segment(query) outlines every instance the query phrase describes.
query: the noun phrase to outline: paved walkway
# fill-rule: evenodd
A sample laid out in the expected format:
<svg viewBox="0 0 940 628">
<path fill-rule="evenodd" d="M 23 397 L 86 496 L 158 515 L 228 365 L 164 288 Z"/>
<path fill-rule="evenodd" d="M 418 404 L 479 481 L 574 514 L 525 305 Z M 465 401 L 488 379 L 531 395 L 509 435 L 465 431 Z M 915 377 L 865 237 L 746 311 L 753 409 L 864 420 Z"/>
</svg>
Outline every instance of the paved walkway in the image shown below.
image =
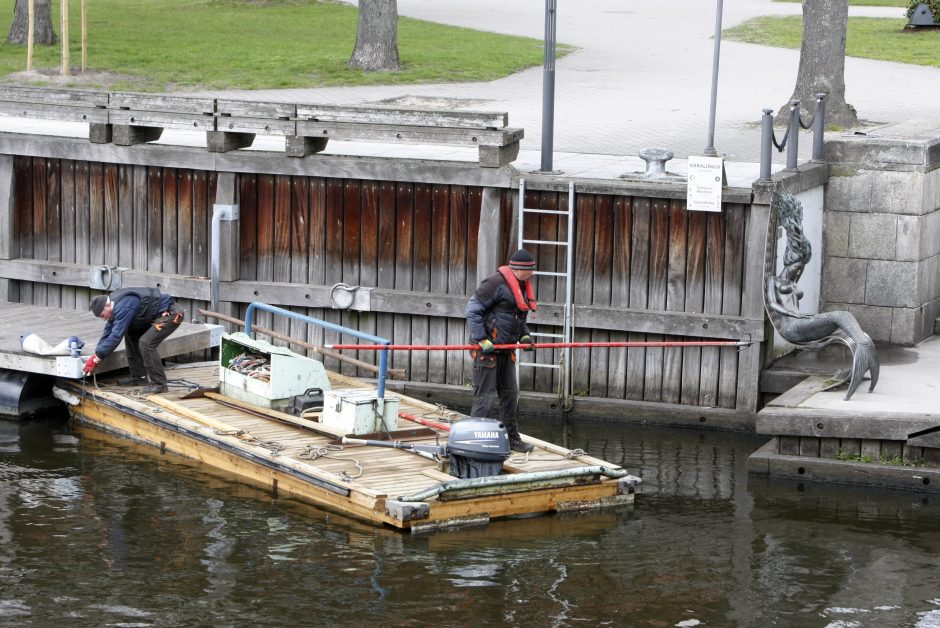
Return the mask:
<svg viewBox="0 0 940 628">
<path fill-rule="evenodd" d="M 701 153 L 706 145 L 716 3 L 699 0 L 676 0 L 665 5 L 657 0 L 559 0 L 557 40 L 580 48 L 556 63 L 555 152 L 634 156 L 642 147 L 665 146 L 679 158 Z M 524 152 L 541 150 L 542 70 L 539 66 L 493 82 L 225 92 L 232 97 L 331 103 L 399 103 L 416 106 L 444 103 L 457 108 L 509 111 L 510 125 L 525 128 Z M 792 96 L 800 51 L 722 41 L 714 147 L 733 161 L 759 161 L 759 121 L 763 107 L 777 109 Z M 940 69 L 852 58 L 846 60 L 847 99 L 866 122 L 881 124 L 917 119 L 940 128 L 940 110 L 935 99 L 940 90 Z M 544 31 L 544 0 L 449 0 L 397 0 L 400 15 L 474 28 L 542 38 Z M 738 0 L 724 4 L 723 27 L 728 27 L 760 15 L 801 13 L 801 5 L 760 0 Z M 852 7 L 852 15 L 904 18 L 902 9 Z M 539 161 L 523 154 L 523 161 Z M 775 161 L 783 162 L 783 155 L 775 154 Z"/>
</svg>

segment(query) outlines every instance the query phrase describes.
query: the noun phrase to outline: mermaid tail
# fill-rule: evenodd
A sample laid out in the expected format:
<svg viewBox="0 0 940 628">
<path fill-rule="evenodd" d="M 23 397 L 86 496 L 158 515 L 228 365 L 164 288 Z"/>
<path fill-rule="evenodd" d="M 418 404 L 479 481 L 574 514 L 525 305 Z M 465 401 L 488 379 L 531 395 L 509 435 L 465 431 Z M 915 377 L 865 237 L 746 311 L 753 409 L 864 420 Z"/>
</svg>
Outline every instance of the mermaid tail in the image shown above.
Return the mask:
<svg viewBox="0 0 940 628">
<path fill-rule="evenodd" d="M 862 332 L 864 338 L 861 342 L 857 342 L 853 338 L 850 347 L 853 357 L 851 376 L 845 400 L 849 400 L 864 378 L 865 373 L 870 371 L 871 377 L 869 392 L 873 391 L 878 381 L 880 366 L 874 344 L 868 335 Z"/>
</svg>

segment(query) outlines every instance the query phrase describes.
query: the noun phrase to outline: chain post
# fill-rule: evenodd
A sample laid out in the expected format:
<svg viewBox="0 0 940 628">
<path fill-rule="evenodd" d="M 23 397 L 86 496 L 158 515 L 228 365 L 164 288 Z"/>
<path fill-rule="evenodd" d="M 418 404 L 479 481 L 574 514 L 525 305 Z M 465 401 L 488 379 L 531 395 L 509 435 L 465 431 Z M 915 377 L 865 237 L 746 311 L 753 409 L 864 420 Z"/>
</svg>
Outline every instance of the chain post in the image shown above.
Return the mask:
<svg viewBox="0 0 940 628">
<path fill-rule="evenodd" d="M 796 169 L 798 164 L 798 148 L 800 125 L 800 100 L 790 100 L 790 116 L 787 131 L 787 146 L 786 169 Z"/>
<path fill-rule="evenodd" d="M 817 105 L 815 116 L 813 122 L 813 142 L 812 161 L 824 161 L 824 135 L 826 126 L 825 122 L 826 108 L 826 101 L 827 95 L 824 93 L 816 93 Z"/>
<path fill-rule="evenodd" d="M 772 109 L 763 109 L 763 114 L 761 120 L 761 135 L 760 158 L 760 181 L 771 181 L 771 162 L 773 135 L 773 124 Z"/>
</svg>

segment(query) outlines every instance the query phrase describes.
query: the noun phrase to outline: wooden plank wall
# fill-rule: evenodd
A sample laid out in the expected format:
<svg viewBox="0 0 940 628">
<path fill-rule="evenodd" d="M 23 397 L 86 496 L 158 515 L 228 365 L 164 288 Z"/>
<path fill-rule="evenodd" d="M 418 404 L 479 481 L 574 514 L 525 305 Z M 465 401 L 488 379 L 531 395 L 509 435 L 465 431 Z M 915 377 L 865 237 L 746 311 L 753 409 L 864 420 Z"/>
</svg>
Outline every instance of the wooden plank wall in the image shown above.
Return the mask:
<svg viewBox="0 0 940 628">
<path fill-rule="evenodd" d="M 477 238 L 483 189 L 460 186 L 261 175 L 241 175 L 238 182 L 241 220 L 241 260 L 240 279 L 330 286 L 337 284 L 465 296 L 475 290 Z M 464 319 L 425 316 L 408 312 L 397 313 L 344 311 L 319 308 L 293 309 L 314 317 L 403 343 L 460 344 L 466 342 L 467 333 Z M 397 352 L 391 355 L 391 367 L 407 369 L 410 380 L 463 385 L 471 381 L 470 359 L 466 352 Z M 258 324 L 284 333 L 305 334 L 308 341 L 315 344 L 339 342 L 338 334 L 309 325 L 307 330 L 290 329 L 288 319 L 259 313 Z M 364 375 L 351 366 L 326 359 L 326 367 L 351 375 Z M 374 352 L 345 352 L 370 363 L 375 360 Z M 355 343 L 355 338 L 347 337 L 342 340 Z"/>
<path fill-rule="evenodd" d="M 240 216 L 239 280 L 287 284 L 298 289 L 338 284 L 467 297 L 477 287 L 477 248 L 483 189 L 471 186 L 242 173 L 236 177 Z M 134 269 L 204 277 L 208 275 L 209 231 L 217 179 L 216 173 L 160 167 L 18 157 L 14 160 L 14 219 L 21 258 L 93 265 L 119 265 Z M 721 214 L 689 213 L 681 200 L 581 193 L 576 194 L 575 305 L 738 317 L 742 312 L 747 205 L 727 204 Z M 576 349 L 572 355 L 575 394 L 648 402 L 735 408 L 739 356 L 734 348 Z M 294 307 L 295 311 L 404 343 L 465 343 L 467 335 L 464 318 L 425 315 L 411 311 L 375 312 Z M 472 380 L 469 356 L 463 352 L 395 352 L 390 366 L 406 369 L 412 381 L 465 386 Z M 20 281 L 20 302 L 83 309 L 92 293 L 87 288 Z M 691 340 L 664 321 L 660 333 L 634 331 L 626 314 L 620 330 L 577 329 L 575 340 Z M 318 344 L 339 341 L 337 334 L 260 312 L 256 323 Z M 526 221 L 526 238 L 550 240 L 565 239 L 567 218 L 537 213 Z M 502 190 L 499 215 L 503 227 L 498 246 L 505 260 L 515 247 L 513 190 Z M 522 369 L 521 389 L 555 393 L 558 384 L 556 370 Z M 526 208 L 567 209 L 568 192 L 527 191 Z M 535 253 L 541 270 L 565 270 L 565 252 L 558 247 L 539 244 Z M 538 278 L 537 295 L 541 303 L 564 301 L 564 279 Z M 353 376 L 369 374 L 327 359 L 327 367 Z M 539 362 L 556 362 L 558 352 L 539 350 L 535 356 Z M 374 352 L 361 352 L 354 357 L 374 363 Z M 191 313 L 205 302 L 182 301 Z"/>
<path fill-rule="evenodd" d="M 207 276 L 209 267 L 208 248 L 211 215 L 210 202 L 215 196 L 216 174 L 202 171 L 41 158 L 17 157 L 14 161 L 14 221 L 22 258 L 95 266 L 104 265 L 195 276 Z M 19 302 L 73 309 L 84 309 L 95 292 L 87 288 L 35 282 L 19 282 Z M 191 317 L 204 302 L 179 299 L 179 303 Z"/>
<path fill-rule="evenodd" d="M 746 205 L 726 204 L 721 214 L 689 213 L 681 200 L 576 193 L 575 224 L 574 305 L 581 305 L 741 316 L 744 269 L 744 239 L 747 215 Z M 736 348 L 681 348 L 577 349 L 572 352 L 574 394 L 640 401 L 735 408 L 738 358 Z M 629 317 L 625 317 L 622 331 L 590 330 L 576 327 L 575 341 L 660 341 L 696 339 L 669 334 L 665 322 L 662 334 L 631 332 Z M 568 219 L 547 214 L 534 214 L 526 220 L 526 239 L 565 240 Z M 527 191 L 526 208 L 566 209 L 568 200 L 566 192 Z M 555 371 L 528 368 L 521 378 L 521 387 L 548 392 L 556 389 Z M 565 266 L 563 248 L 541 243 L 535 247 L 540 270 L 563 271 Z M 544 276 L 537 278 L 537 299 L 547 302 L 564 300 L 564 280 Z M 537 352 L 539 362 L 558 359 L 547 350 Z M 537 331 L 557 332 L 551 327 Z"/>
</svg>

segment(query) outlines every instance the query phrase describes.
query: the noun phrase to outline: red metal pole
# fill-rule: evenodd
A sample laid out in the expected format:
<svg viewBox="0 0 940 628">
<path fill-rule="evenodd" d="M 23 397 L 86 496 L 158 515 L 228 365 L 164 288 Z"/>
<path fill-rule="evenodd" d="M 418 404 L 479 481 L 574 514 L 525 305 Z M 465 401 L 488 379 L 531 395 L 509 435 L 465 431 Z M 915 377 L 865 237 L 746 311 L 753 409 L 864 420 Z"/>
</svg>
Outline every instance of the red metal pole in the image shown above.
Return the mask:
<svg viewBox="0 0 940 628">
<path fill-rule="evenodd" d="M 443 423 L 401 411 L 399 411 L 398 415 L 403 418 L 419 424 L 440 429 L 447 431 L 451 431 L 451 425 Z"/>
<path fill-rule="evenodd" d="M 494 345 L 494 349 L 503 350 L 508 350 L 532 348 L 538 349 L 557 348 L 583 348 L 628 347 L 636 348 L 649 347 L 674 347 L 749 346 L 752 341 L 742 341 L 724 340 L 722 341 L 633 341 L 611 342 L 566 342 L 523 344 L 502 344 Z M 324 346 L 329 349 L 340 350 L 390 350 L 405 351 L 428 350 L 454 351 L 469 350 L 479 350 L 479 344 L 445 345 L 418 345 L 344 344 L 329 344 Z"/>
</svg>

